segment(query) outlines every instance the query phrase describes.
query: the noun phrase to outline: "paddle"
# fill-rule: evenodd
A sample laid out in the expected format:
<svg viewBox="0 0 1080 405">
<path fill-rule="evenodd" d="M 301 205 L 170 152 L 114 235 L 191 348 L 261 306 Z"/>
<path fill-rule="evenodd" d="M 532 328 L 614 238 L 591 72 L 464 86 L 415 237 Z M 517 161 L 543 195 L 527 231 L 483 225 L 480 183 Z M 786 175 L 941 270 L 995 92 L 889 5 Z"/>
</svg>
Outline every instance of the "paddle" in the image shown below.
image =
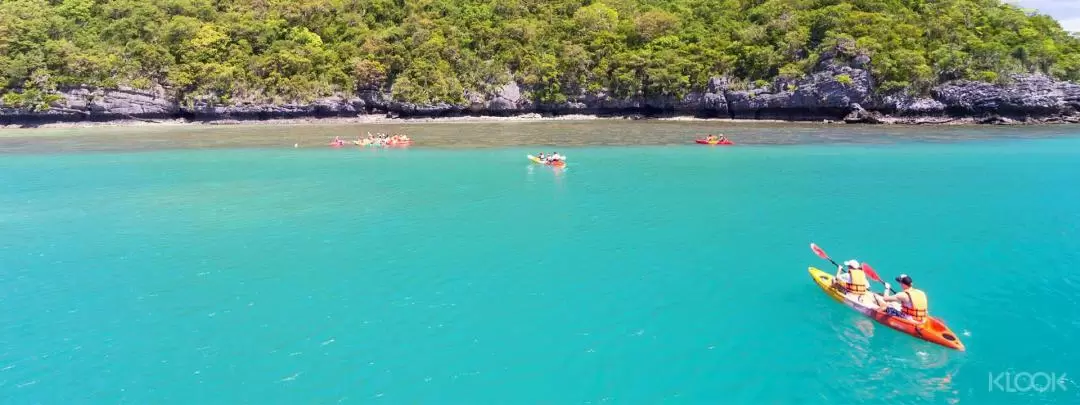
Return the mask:
<svg viewBox="0 0 1080 405">
<path fill-rule="evenodd" d="M 881 279 L 876 272 L 869 264 L 864 262 L 861 267 L 871 280 L 879 282 L 887 286 L 889 285 Z M 893 292 L 890 286 L 886 291 L 890 293 Z"/>
<path fill-rule="evenodd" d="M 884 284 L 884 281 L 880 278 L 876 272 L 869 264 L 865 262 L 861 264 L 862 268 L 867 275 L 870 279 Z"/>
<path fill-rule="evenodd" d="M 862 263 L 862 268 L 867 275 L 871 280 L 879 282 L 884 284 L 884 282 L 877 273 L 870 265 L 866 263 Z M 841 267 L 832 259 L 818 246 L 814 243 L 811 243 L 811 248 L 814 252 L 818 256 L 831 262 L 834 266 Z"/>
<path fill-rule="evenodd" d="M 836 267 L 841 267 L 832 259 L 819 247 L 815 243 L 811 243 L 810 246 L 814 253 L 820 257 L 829 261 Z"/>
</svg>

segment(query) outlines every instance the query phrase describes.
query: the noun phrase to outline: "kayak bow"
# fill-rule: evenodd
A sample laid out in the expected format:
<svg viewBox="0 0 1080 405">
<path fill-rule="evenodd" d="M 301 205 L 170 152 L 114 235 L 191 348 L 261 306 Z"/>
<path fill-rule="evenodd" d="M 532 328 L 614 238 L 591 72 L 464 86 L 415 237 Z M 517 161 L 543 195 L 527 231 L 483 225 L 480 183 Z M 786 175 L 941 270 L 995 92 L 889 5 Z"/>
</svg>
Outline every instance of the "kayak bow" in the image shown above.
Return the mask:
<svg viewBox="0 0 1080 405">
<path fill-rule="evenodd" d="M 938 318 L 928 316 L 924 322 L 920 323 L 901 317 L 891 315 L 878 309 L 875 297 L 880 297 L 878 293 L 868 292 L 861 297 L 854 294 L 845 294 L 831 285 L 835 276 L 813 267 L 809 267 L 809 272 L 815 283 L 834 299 L 886 326 L 920 339 L 943 346 L 961 351 L 965 350 L 964 345 L 948 326 Z"/>
</svg>

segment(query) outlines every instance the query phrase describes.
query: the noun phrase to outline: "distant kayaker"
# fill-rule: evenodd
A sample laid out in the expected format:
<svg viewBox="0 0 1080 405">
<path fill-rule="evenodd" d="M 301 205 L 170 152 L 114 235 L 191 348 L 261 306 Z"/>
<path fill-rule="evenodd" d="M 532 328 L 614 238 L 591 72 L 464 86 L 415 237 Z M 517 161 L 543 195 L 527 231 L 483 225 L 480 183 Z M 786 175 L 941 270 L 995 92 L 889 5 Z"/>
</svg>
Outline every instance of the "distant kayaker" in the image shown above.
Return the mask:
<svg viewBox="0 0 1080 405">
<path fill-rule="evenodd" d="M 864 294 L 868 291 L 869 283 L 866 274 L 861 265 L 857 260 L 848 260 L 843 265 L 838 267 L 837 274 L 834 280 L 835 285 L 847 292 L 853 293 L 859 295 Z"/>
<path fill-rule="evenodd" d="M 902 292 L 891 296 L 891 284 L 885 283 L 885 293 L 882 297 L 883 301 L 879 309 L 894 316 L 901 316 L 917 322 L 921 322 L 925 320 L 928 314 L 928 302 L 926 294 L 922 291 L 913 287 L 912 279 L 907 274 L 902 274 L 894 279 L 901 284 Z M 888 302 L 900 302 L 902 311 L 898 311 L 894 308 L 888 306 Z"/>
<path fill-rule="evenodd" d="M 550 159 L 553 161 L 560 161 L 564 159 L 565 158 L 557 153 L 559 152 L 555 152 L 551 155 Z"/>
</svg>

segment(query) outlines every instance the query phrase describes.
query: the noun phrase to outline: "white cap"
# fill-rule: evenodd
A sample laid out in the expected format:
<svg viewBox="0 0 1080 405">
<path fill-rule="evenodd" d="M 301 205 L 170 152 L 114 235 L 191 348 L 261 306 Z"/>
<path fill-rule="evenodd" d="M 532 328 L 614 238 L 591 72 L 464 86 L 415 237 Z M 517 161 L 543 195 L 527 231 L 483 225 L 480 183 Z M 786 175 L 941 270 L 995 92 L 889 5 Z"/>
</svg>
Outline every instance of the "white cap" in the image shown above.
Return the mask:
<svg viewBox="0 0 1080 405">
<path fill-rule="evenodd" d="M 861 266 L 859 262 L 855 260 L 848 260 L 843 264 L 847 267 L 853 267 L 851 268 L 861 269 Z"/>
</svg>

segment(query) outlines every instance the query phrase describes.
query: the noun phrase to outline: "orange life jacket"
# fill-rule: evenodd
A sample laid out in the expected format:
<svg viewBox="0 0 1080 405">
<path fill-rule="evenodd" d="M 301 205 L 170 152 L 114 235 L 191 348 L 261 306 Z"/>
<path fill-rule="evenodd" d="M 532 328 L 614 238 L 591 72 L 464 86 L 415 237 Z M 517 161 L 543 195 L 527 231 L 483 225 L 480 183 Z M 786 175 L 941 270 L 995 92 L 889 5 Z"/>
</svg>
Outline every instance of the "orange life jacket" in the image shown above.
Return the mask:
<svg viewBox="0 0 1080 405">
<path fill-rule="evenodd" d="M 866 275 L 864 271 L 859 269 L 849 269 L 849 282 L 845 282 L 841 281 L 842 286 L 848 291 L 850 292 L 859 294 L 867 292 L 869 283 L 868 283 Z"/>
<path fill-rule="evenodd" d="M 902 313 L 910 317 L 914 320 L 919 322 L 924 321 L 928 314 L 927 298 L 925 293 L 919 289 L 909 288 L 903 292 L 908 295 L 911 307 L 909 307 L 907 302 L 902 301 Z"/>
</svg>

